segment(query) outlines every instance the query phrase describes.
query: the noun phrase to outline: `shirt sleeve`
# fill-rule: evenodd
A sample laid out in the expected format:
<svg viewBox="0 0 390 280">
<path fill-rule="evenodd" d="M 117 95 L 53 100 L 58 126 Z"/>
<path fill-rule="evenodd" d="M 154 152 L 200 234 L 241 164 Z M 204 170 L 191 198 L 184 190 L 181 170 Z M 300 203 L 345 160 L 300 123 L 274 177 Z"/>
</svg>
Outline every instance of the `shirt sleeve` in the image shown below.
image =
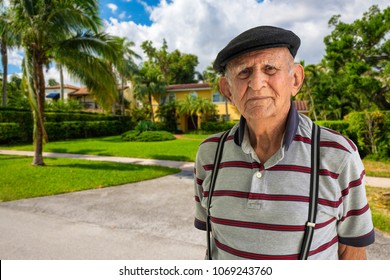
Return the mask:
<svg viewBox="0 0 390 280">
<path fill-rule="evenodd" d="M 204 164 L 204 160 L 202 156 L 203 152 L 202 145 L 201 145 L 198 150 L 196 158 L 195 166 L 194 171 L 194 178 L 195 200 L 195 219 L 194 224 L 196 228 L 202 230 L 206 230 L 207 212 L 205 205 L 203 205 L 205 191 L 203 187 L 206 177 L 206 173 L 203 166 Z"/>
<path fill-rule="evenodd" d="M 338 228 L 337 229 L 340 243 L 351 246 L 358 247 L 363 247 L 372 244 L 375 240 L 374 228 L 373 226 L 371 213 L 366 196 L 365 183 L 365 172 L 363 164 L 357 151 L 352 151 L 350 157 L 348 157 L 344 166 L 338 178 L 341 190 L 342 198 L 342 203 L 340 207 Z"/>
</svg>

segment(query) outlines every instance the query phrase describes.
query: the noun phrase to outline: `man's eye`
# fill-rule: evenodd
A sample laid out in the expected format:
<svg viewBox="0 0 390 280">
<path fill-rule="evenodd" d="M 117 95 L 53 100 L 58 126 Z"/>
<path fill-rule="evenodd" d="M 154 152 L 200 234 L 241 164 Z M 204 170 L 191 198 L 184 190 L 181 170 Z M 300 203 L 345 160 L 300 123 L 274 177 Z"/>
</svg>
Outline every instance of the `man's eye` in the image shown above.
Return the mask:
<svg viewBox="0 0 390 280">
<path fill-rule="evenodd" d="M 248 78 L 250 74 L 250 69 L 248 68 L 246 68 L 242 70 L 238 73 L 238 77 L 242 79 Z"/>
<path fill-rule="evenodd" d="M 270 65 L 266 65 L 264 68 L 264 72 L 267 74 L 271 75 L 276 73 L 277 69 L 275 66 Z"/>
</svg>

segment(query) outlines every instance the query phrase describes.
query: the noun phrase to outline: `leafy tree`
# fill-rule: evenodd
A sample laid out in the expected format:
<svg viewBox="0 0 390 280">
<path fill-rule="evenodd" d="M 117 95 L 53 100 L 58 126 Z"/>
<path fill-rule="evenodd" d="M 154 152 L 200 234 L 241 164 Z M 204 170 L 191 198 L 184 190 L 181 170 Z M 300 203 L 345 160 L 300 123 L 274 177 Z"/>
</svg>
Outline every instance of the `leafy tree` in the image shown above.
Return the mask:
<svg viewBox="0 0 390 280">
<path fill-rule="evenodd" d="M 17 108 L 24 109 L 28 109 L 30 108 L 27 96 L 23 89 L 22 84 L 22 79 L 16 75 L 12 75 L 8 84 L 7 90 L 7 94 L 8 102 L 7 106 Z"/>
<path fill-rule="evenodd" d="M 44 165 L 42 152 L 44 143 L 47 139 L 44 122 L 45 88 L 44 67 L 54 61 L 66 68 L 71 76 L 83 82 L 96 97 L 104 104 L 110 103 L 117 93 L 115 77 L 108 64 L 114 62 L 118 59 L 117 54 L 119 47 L 116 40 L 111 36 L 101 32 L 102 24 L 99 14 L 99 8 L 97 0 L 28 0 L 22 1 L 10 0 L 10 9 L 7 18 L 12 35 L 21 37 L 21 45 L 24 51 L 23 78 L 29 97 L 34 119 L 34 152 L 33 165 Z"/>
<path fill-rule="evenodd" d="M 134 78 L 135 87 L 134 88 L 134 93 L 137 98 L 141 100 L 146 100 L 150 110 L 150 115 L 152 123 L 155 121 L 152 100 L 152 96 L 155 94 L 165 94 L 166 90 L 166 83 L 162 81 L 162 77 L 160 73 L 154 68 L 148 66 L 148 62 L 145 62 L 142 67 Z"/>
<path fill-rule="evenodd" d="M 199 62 L 195 55 L 187 54 L 183 54 L 179 51 L 168 52 L 168 46 L 166 40 L 164 40 L 161 49 L 154 48 L 152 41 L 146 41 L 141 44 L 141 46 L 148 59 L 142 65 L 134 80 L 135 84 L 135 95 L 141 99 L 147 97 L 147 102 L 151 109 L 151 119 L 154 123 L 154 113 L 152 109 L 152 96 L 164 96 L 166 92 L 166 86 L 169 84 L 191 83 L 195 81 L 195 68 Z"/>
<path fill-rule="evenodd" d="M 191 83 L 195 82 L 196 73 L 195 69 L 198 64 L 198 59 L 196 55 L 190 54 L 183 54 L 178 50 L 174 50 L 172 53 L 168 52 L 168 46 L 166 41 L 164 38 L 161 49 L 156 49 L 151 41 L 147 41 L 143 42 L 141 46 L 144 52 L 148 58 L 148 67 L 155 68 L 155 71 L 158 71 L 162 76 L 163 81 L 167 84 L 180 84 Z"/>
<path fill-rule="evenodd" d="M 50 78 L 48 81 L 48 85 L 51 86 L 56 86 L 60 84 L 53 78 Z"/>
<path fill-rule="evenodd" d="M 337 96 L 341 104 L 342 116 L 353 110 L 376 109 L 390 110 L 390 42 L 389 38 L 390 32 L 390 6 L 382 11 L 375 5 L 370 7 L 369 11 L 364 14 L 362 19 L 357 19 L 353 23 L 349 24 L 342 22 L 339 15 L 334 16 L 329 20 L 329 25 L 334 28 L 331 34 L 324 39 L 326 47 L 326 54 L 323 60 L 323 64 L 328 69 L 328 74 L 332 80 L 333 94 Z"/>
<path fill-rule="evenodd" d="M 390 107 L 390 43 L 389 39 L 390 31 L 390 6 L 381 12 L 377 6 L 372 6 L 362 17 L 349 24 L 342 22 L 339 15 L 333 16 L 329 21 L 329 25 L 333 30 L 330 35 L 324 38 L 326 53 L 321 63 L 316 65 L 305 65 L 305 79 L 300 96 L 310 101 L 312 117 L 324 119 L 341 119 L 352 111 L 360 111 L 381 109 L 387 111 Z"/>
<path fill-rule="evenodd" d="M 178 106 L 176 100 L 172 100 L 168 102 L 159 106 L 156 116 L 164 123 L 164 126 L 165 130 L 172 132 L 176 132 L 177 128 L 177 119 L 176 121 L 177 115 L 177 108 Z"/>
</svg>

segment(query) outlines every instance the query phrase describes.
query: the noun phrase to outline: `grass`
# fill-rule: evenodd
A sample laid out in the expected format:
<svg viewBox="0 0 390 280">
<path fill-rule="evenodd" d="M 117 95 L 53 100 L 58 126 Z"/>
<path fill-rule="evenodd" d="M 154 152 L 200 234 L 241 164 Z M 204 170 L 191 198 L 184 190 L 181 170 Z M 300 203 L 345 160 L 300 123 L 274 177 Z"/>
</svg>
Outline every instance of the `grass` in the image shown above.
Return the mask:
<svg viewBox="0 0 390 280">
<path fill-rule="evenodd" d="M 117 156 L 141 158 L 147 158 L 171 160 L 184 161 L 195 161 L 196 153 L 199 145 L 208 135 L 184 134 L 179 137 L 181 138 L 172 141 L 152 142 L 123 142 L 119 136 L 75 140 L 52 142 L 47 143 L 44 147 L 45 152 L 73 153 L 80 154 L 86 154 L 110 156 Z M 366 159 L 363 161 L 366 171 L 367 176 L 385 177 L 390 178 L 390 162 L 382 162 Z M 0 149 L 5 149 L 33 151 L 33 145 L 16 145 L 12 146 L 0 146 Z"/>
<path fill-rule="evenodd" d="M 152 142 L 123 142 L 119 136 L 64 141 L 52 142 L 47 143 L 44 147 L 44 152 L 72 153 L 111 156 L 117 156 L 141 158 L 147 158 L 171 160 L 184 161 L 195 161 L 196 153 L 199 145 L 206 136 L 186 137 L 170 141 Z M 4 146 L 0 148 L 18 150 L 33 151 L 33 145 L 18 145 L 16 146 Z"/>
<path fill-rule="evenodd" d="M 363 161 L 366 171 L 367 176 L 381 177 L 385 177 L 390 178 L 390 162 L 383 162 L 365 159 Z"/>
<path fill-rule="evenodd" d="M 41 167 L 31 166 L 32 157 L 8 156 L 0 156 L 0 168 L 1 172 L 0 181 L 0 201 L 7 201 L 40 196 L 44 196 L 104 187 L 136 182 L 159 177 L 179 172 L 179 169 L 157 166 L 149 166 L 129 164 L 68 159 L 61 159 L 45 158 L 46 166 Z"/>
<path fill-rule="evenodd" d="M 373 222 L 375 227 L 385 233 L 390 234 L 390 189 L 373 187 L 366 187 L 368 200 L 372 214 Z"/>
</svg>

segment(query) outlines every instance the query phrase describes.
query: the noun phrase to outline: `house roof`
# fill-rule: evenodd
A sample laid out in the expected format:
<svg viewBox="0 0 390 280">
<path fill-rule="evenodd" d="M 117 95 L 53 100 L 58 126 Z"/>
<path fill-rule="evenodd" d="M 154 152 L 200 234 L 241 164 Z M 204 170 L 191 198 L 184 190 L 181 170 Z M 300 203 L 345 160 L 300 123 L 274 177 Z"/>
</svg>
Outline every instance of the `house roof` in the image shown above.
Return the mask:
<svg viewBox="0 0 390 280">
<path fill-rule="evenodd" d="M 166 87 L 167 91 L 174 91 L 191 90 L 195 90 L 195 89 L 199 90 L 203 90 L 210 89 L 210 87 L 208 83 L 193 83 L 189 84 L 179 84 L 169 85 Z"/>
<path fill-rule="evenodd" d="M 67 84 L 64 84 L 64 88 L 72 89 L 74 90 L 78 90 L 81 88 L 79 87 Z M 47 86 L 46 89 L 60 89 L 60 85 L 56 85 L 54 86 Z"/>
<path fill-rule="evenodd" d="M 87 89 L 89 88 L 83 87 L 81 88 L 80 88 L 76 91 L 69 94 L 69 95 L 74 96 L 85 96 L 90 94 L 89 90 Z"/>
</svg>

